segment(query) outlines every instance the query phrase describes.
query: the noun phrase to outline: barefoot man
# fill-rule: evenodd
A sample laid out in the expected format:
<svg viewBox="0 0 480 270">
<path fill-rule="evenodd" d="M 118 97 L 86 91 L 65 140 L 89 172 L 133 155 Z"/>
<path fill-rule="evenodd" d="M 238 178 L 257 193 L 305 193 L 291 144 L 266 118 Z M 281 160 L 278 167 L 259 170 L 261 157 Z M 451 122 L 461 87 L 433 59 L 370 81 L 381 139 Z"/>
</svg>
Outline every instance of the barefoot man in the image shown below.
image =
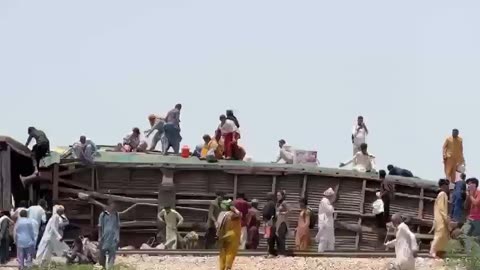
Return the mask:
<svg viewBox="0 0 480 270">
<path fill-rule="evenodd" d="M 41 159 L 45 157 L 49 153 L 50 149 L 49 141 L 46 135 L 43 131 L 39 130 L 38 130 L 34 127 L 29 127 L 28 130 L 28 134 L 29 136 L 26 143 L 27 148 L 30 144 L 32 139 L 35 139 L 36 143 L 33 147 L 32 149 L 34 161 L 34 175 L 37 175 L 38 173 L 39 166 Z"/>
</svg>

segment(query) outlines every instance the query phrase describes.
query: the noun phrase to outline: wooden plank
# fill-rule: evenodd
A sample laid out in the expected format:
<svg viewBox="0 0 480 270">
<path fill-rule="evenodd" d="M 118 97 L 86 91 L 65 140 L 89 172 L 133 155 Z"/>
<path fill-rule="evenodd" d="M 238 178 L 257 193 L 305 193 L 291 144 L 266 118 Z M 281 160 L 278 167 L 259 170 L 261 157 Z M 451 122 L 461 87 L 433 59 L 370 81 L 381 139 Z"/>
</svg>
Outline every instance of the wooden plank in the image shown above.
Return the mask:
<svg viewBox="0 0 480 270">
<path fill-rule="evenodd" d="M 421 188 L 420 193 L 418 212 L 418 218 L 421 219 L 423 218 L 424 202 L 424 188 Z"/>
<path fill-rule="evenodd" d="M 427 197 L 416 195 L 407 194 L 403 193 L 395 192 L 395 197 L 403 197 L 407 198 L 418 199 L 422 198 L 424 200 L 435 201 L 435 198 Z M 376 192 L 377 190 L 378 189 L 370 188 L 366 188 L 366 191 L 371 192 Z M 423 188 L 422 189 L 423 191 Z"/>
<path fill-rule="evenodd" d="M 0 166 L 1 194 L 2 198 L 1 205 L 2 209 L 12 209 L 11 200 L 12 196 L 11 191 L 11 147 L 6 143 L 2 142 L 2 151 L 0 151 Z"/>
<path fill-rule="evenodd" d="M 276 191 L 276 182 L 277 178 L 274 174 L 274 176 L 272 176 L 272 193 L 275 193 Z"/>
<path fill-rule="evenodd" d="M 366 191 L 367 179 L 363 180 L 362 187 L 361 198 L 359 208 L 359 213 L 364 214 L 364 209 L 365 195 Z M 355 246 L 358 251 L 360 248 L 360 240 L 361 235 L 360 232 L 357 232 L 355 240 Z M 358 219 L 358 223 L 357 221 L 358 226 L 361 226 L 362 222 L 362 218 L 361 215 Z"/>
<path fill-rule="evenodd" d="M 58 164 L 54 164 L 53 166 L 52 175 L 53 188 L 52 195 L 52 199 L 56 201 L 57 200 L 59 199 L 59 166 Z"/>
<path fill-rule="evenodd" d="M 66 185 L 73 186 L 73 187 L 88 190 L 92 190 L 91 187 L 91 185 L 85 185 L 74 182 L 72 180 L 68 180 L 57 177 L 58 184 L 59 183 L 61 183 Z"/>
<path fill-rule="evenodd" d="M 79 168 L 75 168 L 62 171 L 59 172 L 59 177 L 67 176 L 73 174 L 77 173 L 82 172 L 88 169 L 89 168 L 83 167 Z"/>
<path fill-rule="evenodd" d="M 238 176 L 236 173 L 234 176 L 234 185 L 233 198 L 235 199 L 237 198 L 238 188 Z"/>
<path fill-rule="evenodd" d="M 90 205 L 90 225 L 93 230 L 95 227 L 95 219 L 96 221 L 95 212 L 95 207 L 92 203 L 92 205 Z M 90 186 L 91 190 L 95 191 L 96 187 L 95 188 L 96 170 L 94 167 L 91 170 L 91 179 Z"/>
<path fill-rule="evenodd" d="M 301 197 L 305 198 L 306 196 L 306 192 L 308 179 L 308 175 L 305 174 L 303 178 L 303 182 L 302 186 Z"/>
</svg>

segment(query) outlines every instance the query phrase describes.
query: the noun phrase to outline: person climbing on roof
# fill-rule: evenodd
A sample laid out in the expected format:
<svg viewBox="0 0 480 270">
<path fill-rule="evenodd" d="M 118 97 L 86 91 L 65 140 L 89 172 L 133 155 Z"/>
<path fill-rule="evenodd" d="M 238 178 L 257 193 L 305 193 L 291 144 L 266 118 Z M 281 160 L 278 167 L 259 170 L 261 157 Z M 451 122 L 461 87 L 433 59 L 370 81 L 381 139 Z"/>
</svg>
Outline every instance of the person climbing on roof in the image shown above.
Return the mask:
<svg viewBox="0 0 480 270">
<path fill-rule="evenodd" d="M 155 131 L 157 131 L 152 139 L 152 142 L 150 146 L 149 151 L 154 151 L 158 142 L 162 140 L 162 136 L 164 133 L 165 118 L 162 117 L 157 115 L 152 114 L 148 116 L 148 118 L 151 128 L 145 131 L 145 134 L 147 138 Z"/>
<path fill-rule="evenodd" d="M 91 140 L 82 135 L 79 140 L 79 141 L 74 143 L 72 147 L 74 158 L 80 159 L 80 160 L 85 162 L 88 164 L 92 164 L 95 156 L 97 152 L 97 148 L 94 142 Z"/>
<path fill-rule="evenodd" d="M 29 127 L 28 130 L 28 134 L 29 136 L 25 145 L 28 147 L 30 144 L 32 139 L 35 139 L 36 143 L 32 148 L 33 155 L 34 161 L 33 163 L 34 167 L 34 175 L 38 175 L 39 166 L 41 159 L 47 156 L 50 152 L 50 148 L 49 141 L 46 135 L 43 131 L 39 130 L 34 127 Z"/>
<path fill-rule="evenodd" d="M 357 152 L 361 151 L 361 145 L 366 142 L 366 138 L 369 132 L 368 129 L 365 124 L 363 116 L 358 116 L 356 125 L 353 128 L 351 138 L 353 146 L 353 154 L 354 156 Z"/>
<path fill-rule="evenodd" d="M 343 167 L 351 163 L 353 163 L 353 170 L 355 170 L 361 172 L 371 172 L 375 171 L 375 164 L 374 160 L 375 158 L 373 155 L 369 154 L 367 149 L 368 147 L 366 143 L 362 143 L 360 147 L 360 151 L 356 153 L 353 157 L 353 158 L 346 162 L 342 163 L 340 163 L 340 167 Z"/>
<path fill-rule="evenodd" d="M 121 147 L 121 151 L 124 152 L 143 152 L 145 151 L 147 147 L 147 143 L 143 140 L 141 140 L 139 128 L 135 127 L 136 128 L 133 128 L 131 133 L 125 136 L 123 140 L 123 144 Z"/>
<path fill-rule="evenodd" d="M 224 155 L 226 159 L 232 159 L 233 151 L 234 144 L 237 144 L 236 133 L 238 129 L 234 121 L 233 121 L 229 119 L 224 115 L 219 116 L 220 123 L 218 127 L 218 128 L 221 132 L 224 142 L 225 151 L 224 149 Z"/>
<path fill-rule="evenodd" d="M 180 148 L 180 143 L 182 139 L 180 132 L 180 113 L 182 108 L 182 104 L 176 104 L 174 109 L 170 110 L 167 114 L 166 119 L 165 118 L 166 123 L 164 126 L 164 132 L 165 140 L 162 146 L 162 151 L 165 155 L 167 153 L 170 147 L 172 147 L 175 154 L 179 154 Z"/>
<path fill-rule="evenodd" d="M 446 178 L 451 182 L 449 183 L 454 183 L 457 175 L 457 172 L 460 166 L 465 166 L 465 161 L 463 151 L 463 139 L 459 135 L 459 129 L 452 129 L 452 135 L 448 137 L 445 141 L 443 145 L 443 153 L 444 167 Z M 463 173 L 463 171 L 460 172 Z"/>
<path fill-rule="evenodd" d="M 276 161 L 273 163 L 277 163 L 281 161 L 282 160 L 287 164 L 293 164 L 294 154 L 292 149 L 291 146 L 287 145 L 285 140 L 284 139 L 280 139 L 278 142 L 278 143 L 280 150 L 279 154 Z"/>
<path fill-rule="evenodd" d="M 389 175 L 396 176 L 410 177 L 414 177 L 414 176 L 410 170 L 409 172 L 409 170 L 394 166 L 390 164 L 390 165 L 387 166 L 388 172 L 389 170 Z"/>
</svg>

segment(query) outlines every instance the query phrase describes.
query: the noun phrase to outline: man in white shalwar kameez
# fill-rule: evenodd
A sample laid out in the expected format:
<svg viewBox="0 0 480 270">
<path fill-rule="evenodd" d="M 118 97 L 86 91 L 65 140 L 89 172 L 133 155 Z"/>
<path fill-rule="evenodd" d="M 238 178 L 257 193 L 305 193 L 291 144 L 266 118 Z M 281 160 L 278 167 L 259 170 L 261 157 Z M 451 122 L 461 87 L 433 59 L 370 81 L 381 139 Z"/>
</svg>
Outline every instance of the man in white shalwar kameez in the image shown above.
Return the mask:
<svg viewBox="0 0 480 270">
<path fill-rule="evenodd" d="M 396 214 L 392 216 L 392 222 L 396 229 L 396 239 L 395 239 L 384 244 L 388 247 L 395 247 L 396 259 L 388 265 L 387 269 L 392 270 L 415 270 L 415 257 L 418 250 L 418 246 L 416 240 L 415 234 L 411 232 L 408 226 L 404 223 L 400 214 Z"/>
<path fill-rule="evenodd" d="M 368 146 L 364 143 L 360 146 L 361 150 L 361 151 L 357 152 L 350 160 L 340 164 L 340 168 L 348 165 L 353 162 L 353 170 L 360 172 L 374 172 L 375 170 L 375 158 L 374 156 L 369 154 L 367 150 Z"/>
<path fill-rule="evenodd" d="M 368 134 L 368 130 L 366 126 L 364 121 L 363 116 L 358 116 L 356 125 L 353 128 L 351 137 L 352 141 L 353 149 L 353 155 L 354 155 L 361 150 L 360 149 L 361 144 L 366 143 L 366 138 Z"/>
<path fill-rule="evenodd" d="M 158 215 L 159 221 L 165 224 L 166 228 L 166 241 L 165 246 L 170 249 L 177 249 L 178 239 L 178 226 L 182 224 L 184 219 L 177 211 L 168 206 L 166 206 Z"/>
<path fill-rule="evenodd" d="M 35 243 L 38 243 L 38 238 L 41 226 L 48 221 L 46 219 L 46 214 L 47 202 L 43 199 L 39 200 L 38 205 L 34 205 L 29 207 L 27 211 L 28 213 L 28 218 L 32 219 L 34 221 L 33 223 L 34 229 Z"/>
<path fill-rule="evenodd" d="M 58 206 L 52 216 L 49 220 L 45 229 L 45 231 L 40 243 L 38 249 L 36 256 L 37 259 L 40 264 L 48 263 L 53 255 L 62 256 L 70 249 L 63 241 L 63 237 L 61 231 L 60 225 L 62 222 L 62 215 L 64 215 L 64 210 L 63 206 Z"/>
<path fill-rule="evenodd" d="M 332 203 L 335 199 L 335 193 L 333 189 L 329 187 L 324 193 L 324 197 L 320 202 L 318 212 L 318 232 L 316 236 L 316 239 L 318 243 L 318 252 L 330 251 L 334 251 L 335 239 L 334 218 L 333 216 L 334 212 L 334 208 Z"/>
</svg>

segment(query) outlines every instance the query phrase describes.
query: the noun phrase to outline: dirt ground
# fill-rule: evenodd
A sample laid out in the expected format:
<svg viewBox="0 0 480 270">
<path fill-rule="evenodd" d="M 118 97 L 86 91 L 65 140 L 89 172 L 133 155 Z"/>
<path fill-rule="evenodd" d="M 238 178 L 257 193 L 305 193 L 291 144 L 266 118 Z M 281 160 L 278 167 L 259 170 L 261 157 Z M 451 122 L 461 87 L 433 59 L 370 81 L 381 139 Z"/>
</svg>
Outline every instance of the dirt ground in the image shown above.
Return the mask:
<svg viewBox="0 0 480 270">
<path fill-rule="evenodd" d="M 259 257 L 237 257 L 234 265 L 233 270 L 317 270 L 325 269 L 338 270 L 357 270 L 361 269 L 370 270 L 383 270 L 391 259 L 365 259 L 343 258 L 312 258 L 290 257 L 270 259 Z M 134 255 L 127 257 L 119 257 L 118 262 L 136 266 L 135 269 L 142 270 L 218 270 L 218 257 L 157 257 Z M 446 269 L 441 261 L 435 261 L 430 259 L 418 258 L 416 265 L 416 270 L 432 270 L 437 269 L 441 270 Z"/>
<path fill-rule="evenodd" d="M 234 266 L 232 270 L 328 270 L 383 270 L 392 259 L 388 258 L 368 259 L 358 258 L 315 258 L 289 257 L 270 259 L 259 257 L 237 257 Z M 119 256 L 116 262 L 124 266 L 128 266 L 128 270 L 218 270 L 218 257 L 190 257 L 162 256 L 131 255 L 127 256 Z M 416 266 L 416 270 L 447 270 L 443 262 L 424 258 L 417 258 Z M 19 269 L 13 266 L 17 264 L 13 260 L 9 263 L 12 267 L 4 266 L 0 269 L 10 270 Z M 100 268 L 84 266 L 80 269 L 98 269 Z"/>
</svg>

